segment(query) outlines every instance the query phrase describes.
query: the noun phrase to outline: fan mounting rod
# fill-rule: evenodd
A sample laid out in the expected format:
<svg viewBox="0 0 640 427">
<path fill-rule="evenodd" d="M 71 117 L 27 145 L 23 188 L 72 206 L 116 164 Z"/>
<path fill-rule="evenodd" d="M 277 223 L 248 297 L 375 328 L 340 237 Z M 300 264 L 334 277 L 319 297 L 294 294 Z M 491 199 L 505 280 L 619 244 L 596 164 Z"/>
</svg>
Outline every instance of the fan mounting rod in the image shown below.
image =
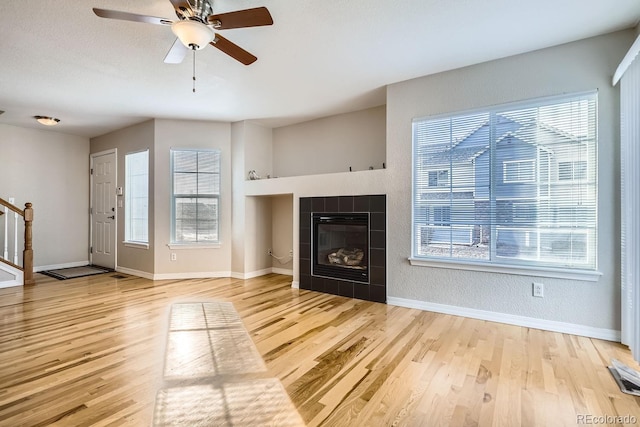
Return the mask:
<svg viewBox="0 0 640 427">
<path fill-rule="evenodd" d="M 203 23 L 207 23 L 207 17 L 213 14 L 213 0 L 173 0 L 172 2 L 175 7 L 176 14 L 180 20 L 195 20 Z"/>
</svg>

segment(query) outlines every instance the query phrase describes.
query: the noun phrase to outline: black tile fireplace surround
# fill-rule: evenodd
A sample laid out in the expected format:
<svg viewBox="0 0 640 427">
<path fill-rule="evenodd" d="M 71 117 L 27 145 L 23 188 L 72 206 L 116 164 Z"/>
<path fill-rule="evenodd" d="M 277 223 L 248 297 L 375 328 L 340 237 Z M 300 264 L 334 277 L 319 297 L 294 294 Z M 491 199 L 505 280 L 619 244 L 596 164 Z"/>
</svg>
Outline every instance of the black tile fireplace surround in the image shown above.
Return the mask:
<svg viewBox="0 0 640 427">
<path fill-rule="evenodd" d="M 365 195 L 358 196 L 316 197 L 300 198 L 300 232 L 299 236 L 300 288 L 342 296 L 378 302 L 386 302 L 386 195 Z M 317 236 L 318 232 L 313 220 L 314 213 L 317 218 L 338 218 L 338 223 L 355 218 L 368 218 L 368 248 L 363 247 L 357 258 L 363 258 L 361 266 L 356 267 L 367 273 L 354 276 L 352 272 L 355 267 L 346 269 L 333 268 L 338 271 L 343 270 L 348 274 L 336 274 L 344 277 L 332 277 L 331 267 L 325 267 L 331 263 L 322 262 L 327 253 L 320 251 L 320 262 L 317 252 L 314 256 L 314 228 Z M 352 238 L 346 237 L 347 246 L 352 246 Z M 347 248 L 349 256 L 357 252 L 352 248 Z M 339 225 L 334 228 L 340 232 L 343 228 Z M 362 233 L 350 233 L 357 236 Z M 316 265 L 314 270 L 314 259 Z"/>
</svg>

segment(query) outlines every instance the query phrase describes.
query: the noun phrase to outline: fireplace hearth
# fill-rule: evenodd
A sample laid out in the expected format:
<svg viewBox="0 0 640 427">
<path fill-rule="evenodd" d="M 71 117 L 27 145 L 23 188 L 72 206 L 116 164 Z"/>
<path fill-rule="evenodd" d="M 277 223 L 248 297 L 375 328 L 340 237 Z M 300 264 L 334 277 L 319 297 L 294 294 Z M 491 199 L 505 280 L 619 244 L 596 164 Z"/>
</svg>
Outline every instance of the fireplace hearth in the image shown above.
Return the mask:
<svg viewBox="0 0 640 427">
<path fill-rule="evenodd" d="M 366 195 L 360 196 L 318 197 L 300 198 L 300 245 L 299 250 L 300 288 L 355 298 L 379 302 L 386 302 L 386 195 Z"/>
</svg>

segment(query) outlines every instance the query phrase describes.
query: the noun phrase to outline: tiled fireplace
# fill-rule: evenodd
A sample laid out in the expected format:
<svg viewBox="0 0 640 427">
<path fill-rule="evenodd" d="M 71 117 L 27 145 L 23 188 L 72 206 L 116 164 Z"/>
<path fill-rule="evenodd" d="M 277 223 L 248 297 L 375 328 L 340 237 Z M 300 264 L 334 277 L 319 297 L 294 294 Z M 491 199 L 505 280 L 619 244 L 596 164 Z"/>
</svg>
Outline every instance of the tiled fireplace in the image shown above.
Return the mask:
<svg viewBox="0 0 640 427">
<path fill-rule="evenodd" d="M 300 259 L 300 288 L 377 302 L 386 302 L 386 195 L 365 195 L 358 196 L 318 197 L 300 198 Z"/>
</svg>

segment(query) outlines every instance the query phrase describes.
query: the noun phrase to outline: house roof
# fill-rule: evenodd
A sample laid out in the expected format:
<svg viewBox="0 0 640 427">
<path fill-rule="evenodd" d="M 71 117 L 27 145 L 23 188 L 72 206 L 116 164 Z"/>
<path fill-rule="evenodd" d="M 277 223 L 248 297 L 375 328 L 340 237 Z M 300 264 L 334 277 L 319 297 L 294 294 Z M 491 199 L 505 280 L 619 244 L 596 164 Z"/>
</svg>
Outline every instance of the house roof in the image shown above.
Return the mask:
<svg viewBox="0 0 640 427">
<path fill-rule="evenodd" d="M 518 3 L 511 0 L 464 1 L 408 0 L 394 2 L 387 0 L 295 0 L 216 0 L 213 7 L 218 13 L 266 5 L 273 16 L 274 26 L 225 30 L 220 34 L 259 57 L 256 63 L 245 67 L 211 46 L 196 53 L 196 93 L 192 92 L 193 62 L 189 57 L 180 65 L 163 64 L 163 59 L 175 38 L 167 26 L 102 19 L 93 14 L 91 7 L 173 18 L 174 12 L 169 0 L 128 1 L 124 0 L 60 1 L 25 0 L 0 2 L 0 42 L 3 58 L 0 64 L 0 123 L 35 128 L 34 114 L 59 117 L 62 123 L 51 130 L 92 137 L 151 118 L 195 119 L 228 121 L 251 120 L 273 127 L 386 104 L 386 85 L 405 80 L 636 26 L 640 18 L 638 0 L 616 0 L 615 4 L 600 0 L 545 0 Z"/>
<path fill-rule="evenodd" d="M 489 125 L 489 120 L 484 120 L 467 132 L 460 138 L 456 138 L 451 145 L 443 144 L 427 147 L 424 159 L 429 168 L 436 168 L 442 165 L 459 164 L 473 161 L 487 152 L 489 148 L 488 139 L 488 133 L 482 136 L 479 132 Z M 517 126 L 512 129 L 508 129 L 496 139 L 496 144 L 517 140 L 525 144 L 540 145 L 548 152 L 553 152 L 553 145 L 558 144 L 575 143 L 583 141 L 576 136 L 557 127 L 541 121 L 521 121 L 508 115 L 500 114 L 507 121 L 502 123 L 502 127 L 511 124 Z M 538 144 L 543 140 L 546 144 Z"/>
</svg>

